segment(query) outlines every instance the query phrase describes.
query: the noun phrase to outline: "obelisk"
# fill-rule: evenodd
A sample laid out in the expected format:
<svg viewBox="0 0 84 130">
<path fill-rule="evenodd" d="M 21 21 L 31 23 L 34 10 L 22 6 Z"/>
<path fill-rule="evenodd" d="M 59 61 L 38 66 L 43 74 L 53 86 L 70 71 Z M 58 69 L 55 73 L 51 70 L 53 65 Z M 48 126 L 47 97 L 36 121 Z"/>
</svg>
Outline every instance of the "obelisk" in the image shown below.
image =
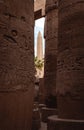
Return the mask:
<svg viewBox="0 0 84 130">
<path fill-rule="evenodd" d="M 42 62 L 44 57 L 43 54 L 43 40 L 41 32 L 39 30 L 37 38 L 37 57 L 38 61 L 41 61 Z M 44 66 L 40 69 L 37 68 L 37 77 L 42 78 L 43 78 L 44 74 Z"/>
<path fill-rule="evenodd" d="M 0 130 L 31 130 L 32 116 L 33 97 L 34 81 L 34 44 L 33 46 L 34 40 L 34 35 L 33 37 L 34 31 L 34 13 L 33 0 L 18 0 L 20 1 L 14 0 L 1 0 L 0 3 Z"/>
<path fill-rule="evenodd" d="M 39 30 L 37 38 L 37 58 L 40 60 L 44 59 L 43 58 L 43 41 L 41 32 Z"/>
</svg>

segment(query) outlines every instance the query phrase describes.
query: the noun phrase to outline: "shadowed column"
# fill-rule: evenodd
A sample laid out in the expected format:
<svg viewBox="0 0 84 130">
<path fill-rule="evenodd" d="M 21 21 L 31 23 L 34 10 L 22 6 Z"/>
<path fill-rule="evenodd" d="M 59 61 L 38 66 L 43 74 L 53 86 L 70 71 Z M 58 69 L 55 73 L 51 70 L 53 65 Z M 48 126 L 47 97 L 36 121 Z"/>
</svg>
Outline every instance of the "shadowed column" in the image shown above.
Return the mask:
<svg viewBox="0 0 84 130">
<path fill-rule="evenodd" d="M 57 58 L 57 50 L 58 34 L 58 15 L 57 4 L 57 0 L 54 1 L 50 0 L 51 1 L 47 0 L 46 3 L 46 13 L 45 28 L 45 61 L 44 76 L 44 84 L 45 88 L 46 98 L 47 100 L 50 96 L 50 98 L 56 97 L 56 74 Z M 53 99 L 48 99 L 51 100 Z M 52 105 L 54 104 L 49 104 Z M 47 102 L 48 104 L 48 101 Z"/>
<path fill-rule="evenodd" d="M 44 87 L 45 97 L 45 101 L 46 107 L 42 108 L 42 121 L 46 122 L 49 115 L 50 116 L 56 114 L 57 114 L 57 110 L 56 107 L 57 109 L 56 94 L 56 71 L 57 67 L 56 69 L 57 63 L 57 51 L 58 35 L 58 13 L 57 4 L 57 0 L 53 1 L 51 0 L 47 0 L 46 3 L 46 12 L 45 29 L 45 35 L 44 33 L 45 41 L 45 56 L 44 73 Z"/>
<path fill-rule="evenodd" d="M 58 50 L 57 69 L 57 87 L 58 103 L 58 110 L 59 118 L 66 119 L 68 119 L 64 122 L 73 122 L 71 126 L 66 124 L 65 126 L 61 125 L 60 126 L 60 130 L 64 130 L 68 129 L 73 130 L 71 129 L 81 130 L 79 129 L 83 130 L 84 128 L 84 1 L 82 0 L 62 0 L 58 0 L 59 2 L 59 25 L 58 42 Z"/>
<path fill-rule="evenodd" d="M 33 26 L 34 21 L 33 12 L 33 0 L 17 0 L 4 0 L 6 1 L 2 0 L 0 2 L 0 130 L 31 130 L 32 109 L 33 97 L 34 77 L 34 63 L 33 52 L 34 54 L 33 48 L 34 50 L 33 43 L 33 32 L 34 24 Z"/>
<path fill-rule="evenodd" d="M 84 130 L 84 0 L 58 0 L 58 24 L 59 22 L 58 31 L 58 48 L 57 69 L 56 87 L 57 99 L 58 105 L 57 103 L 58 109 L 58 117 L 56 116 L 49 117 L 48 124 L 48 130 Z"/>
</svg>

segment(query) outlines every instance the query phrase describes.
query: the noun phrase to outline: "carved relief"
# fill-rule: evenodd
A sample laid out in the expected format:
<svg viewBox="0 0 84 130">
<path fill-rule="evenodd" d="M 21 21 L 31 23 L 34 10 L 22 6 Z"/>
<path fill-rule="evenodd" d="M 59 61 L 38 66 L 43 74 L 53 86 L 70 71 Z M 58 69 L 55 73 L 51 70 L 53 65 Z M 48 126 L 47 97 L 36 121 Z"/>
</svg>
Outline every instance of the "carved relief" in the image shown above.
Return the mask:
<svg viewBox="0 0 84 130">
<path fill-rule="evenodd" d="M 33 76 L 34 72 L 33 67 L 33 55 L 34 51 L 33 46 L 33 29 L 34 23 L 32 22 L 34 18 L 33 19 L 33 10 L 31 14 L 32 14 L 32 17 L 31 15 L 27 15 L 26 10 L 27 8 L 27 11 L 30 10 L 28 6 L 29 6 L 29 4 L 25 5 L 24 11 L 18 11 L 18 7 L 17 6 L 15 10 L 14 8 L 15 8 L 13 4 L 12 3 L 10 8 L 10 1 L 0 1 L 0 3 L 3 3 L 0 6 L 4 7 L 3 10 L 0 15 L 0 53 L 0 91 L 4 91 L 2 92 L 9 91 L 14 91 L 23 89 L 25 90 L 26 88 L 27 90 L 30 85 L 28 84 L 33 84 L 34 81 Z M 24 7 L 24 3 L 23 1 L 23 6 L 21 2 L 19 5 L 20 6 Z M 15 0 L 15 4 L 17 3 Z M 31 16 L 31 18 L 28 17 Z M 32 6 L 33 8 L 33 3 Z"/>
<path fill-rule="evenodd" d="M 84 27 L 83 25 L 84 21 L 83 17 L 84 7 L 83 9 L 84 4 L 83 4 L 84 2 L 79 0 L 71 1 L 73 0 L 67 1 L 68 0 L 61 1 L 59 0 L 59 24 L 58 45 L 58 51 L 57 68 L 57 88 L 56 90 L 59 96 L 62 95 L 66 97 L 67 97 L 67 95 L 71 96 L 69 97 L 75 100 L 82 100 L 84 99 L 83 95 L 84 95 L 84 59 L 84 43 L 83 45 L 84 40 L 83 35 L 84 31 Z"/>
</svg>

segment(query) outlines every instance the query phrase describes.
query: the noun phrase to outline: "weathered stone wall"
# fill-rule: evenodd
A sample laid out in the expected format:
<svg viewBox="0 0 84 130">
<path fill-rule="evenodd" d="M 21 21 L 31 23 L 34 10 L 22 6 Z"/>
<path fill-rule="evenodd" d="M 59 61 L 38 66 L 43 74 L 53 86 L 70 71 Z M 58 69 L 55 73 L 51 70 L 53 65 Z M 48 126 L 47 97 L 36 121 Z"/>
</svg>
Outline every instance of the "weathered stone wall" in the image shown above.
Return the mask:
<svg viewBox="0 0 84 130">
<path fill-rule="evenodd" d="M 33 12 L 34 11 L 33 6 L 33 1 L 29 0 L 11 0 L 1 0 L 0 3 L 0 129 L 3 130 L 27 130 L 31 130 L 32 107 L 33 94 L 34 80 L 33 76 L 34 74 L 34 63 L 33 52 L 34 54 L 33 47 L 33 32 L 34 24 L 33 26 L 34 21 Z"/>
<path fill-rule="evenodd" d="M 59 35 L 58 39 L 59 39 L 58 46 L 58 50 L 57 69 L 57 87 L 58 103 L 59 117 L 64 118 L 80 119 L 84 119 L 84 0 L 61 0 L 61 1 L 59 0 Z"/>
<path fill-rule="evenodd" d="M 46 13 L 45 28 L 45 61 L 44 76 L 44 84 L 46 93 L 46 97 L 48 97 L 50 95 L 56 96 L 56 73 L 57 57 L 57 51 L 58 35 L 58 15 L 57 4 L 57 0 L 53 1 L 51 1 L 47 0 L 46 3 Z"/>
</svg>

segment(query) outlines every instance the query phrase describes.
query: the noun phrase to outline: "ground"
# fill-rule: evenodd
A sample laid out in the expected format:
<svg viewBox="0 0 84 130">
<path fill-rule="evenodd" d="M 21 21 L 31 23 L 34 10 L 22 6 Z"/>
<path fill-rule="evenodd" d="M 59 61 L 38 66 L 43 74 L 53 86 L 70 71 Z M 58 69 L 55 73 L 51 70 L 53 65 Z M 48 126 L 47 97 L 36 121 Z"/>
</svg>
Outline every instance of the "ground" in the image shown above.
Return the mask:
<svg viewBox="0 0 84 130">
<path fill-rule="evenodd" d="M 41 126 L 40 130 L 47 130 L 47 124 L 42 122 L 41 125 Z"/>
</svg>

